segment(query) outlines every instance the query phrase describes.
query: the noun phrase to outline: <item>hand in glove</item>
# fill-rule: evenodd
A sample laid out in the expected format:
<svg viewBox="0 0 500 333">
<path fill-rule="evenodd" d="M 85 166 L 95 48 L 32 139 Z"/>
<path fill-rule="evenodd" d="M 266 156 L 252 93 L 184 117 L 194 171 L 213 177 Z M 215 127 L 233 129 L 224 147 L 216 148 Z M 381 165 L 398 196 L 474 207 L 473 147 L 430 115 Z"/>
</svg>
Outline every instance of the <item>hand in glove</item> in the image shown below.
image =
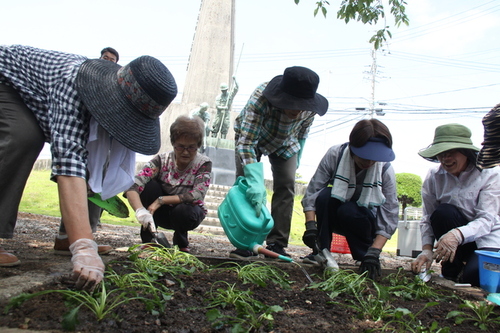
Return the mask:
<svg viewBox="0 0 500 333">
<path fill-rule="evenodd" d="M 249 202 L 254 206 L 256 212 L 256 216 L 259 217 L 262 209 L 262 205 L 266 203 L 266 190 L 264 184 L 263 167 L 263 163 L 260 162 L 248 164 L 244 166 L 244 173 L 248 187 L 246 193 L 246 197 Z"/>
<path fill-rule="evenodd" d="M 362 260 L 359 270 L 360 273 L 368 272 L 368 277 L 373 280 L 381 275 L 381 269 L 379 257 L 382 250 L 376 248 L 370 247 Z"/>
<path fill-rule="evenodd" d="M 448 261 L 453 262 L 456 252 L 458 245 L 462 244 L 463 238 L 461 232 L 457 229 L 452 229 L 441 237 L 438 241 L 435 247 L 436 248 L 435 252 L 435 256 L 436 262 L 440 262 L 441 260 L 444 262 Z"/>
<path fill-rule="evenodd" d="M 316 221 L 311 220 L 306 222 L 306 229 L 303 235 L 302 239 L 304 244 L 313 249 L 315 249 L 316 239 L 317 241 L 318 232 L 316 224 Z"/>
<path fill-rule="evenodd" d="M 83 238 L 72 243 L 69 248 L 72 254 L 73 272 L 72 276 L 75 281 L 76 279 L 76 288 L 92 292 L 97 285 L 102 281 L 104 273 L 104 265 L 98 253 L 98 246 L 94 240 Z"/>
<path fill-rule="evenodd" d="M 142 208 L 137 209 L 135 213 L 137 219 L 146 231 L 147 230 L 149 229 L 152 233 L 156 232 L 156 229 L 153 217 L 151 213 L 146 209 L 144 207 L 140 207 Z"/>
<path fill-rule="evenodd" d="M 425 270 L 429 270 L 433 261 L 433 251 L 428 249 L 426 249 L 422 251 L 412 263 L 411 265 L 413 273 L 418 274 L 422 272 L 422 268 L 425 264 Z"/>
</svg>

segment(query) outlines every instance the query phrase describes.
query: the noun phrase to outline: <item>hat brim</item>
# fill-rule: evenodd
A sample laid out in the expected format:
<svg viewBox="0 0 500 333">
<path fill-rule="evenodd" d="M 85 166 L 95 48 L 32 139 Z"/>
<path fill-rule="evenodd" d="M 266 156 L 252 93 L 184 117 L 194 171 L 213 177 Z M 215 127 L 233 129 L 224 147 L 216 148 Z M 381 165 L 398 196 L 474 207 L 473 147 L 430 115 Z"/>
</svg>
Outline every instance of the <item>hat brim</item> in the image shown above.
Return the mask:
<svg viewBox="0 0 500 333">
<path fill-rule="evenodd" d="M 314 98 L 301 98 L 287 93 L 280 89 L 280 84 L 284 75 L 280 75 L 273 78 L 267 85 L 263 92 L 264 97 L 274 106 L 281 109 L 296 110 L 309 111 L 313 111 L 322 116 L 327 112 L 329 103 L 327 99 L 316 92 Z"/>
<path fill-rule="evenodd" d="M 392 162 L 395 158 L 395 152 L 384 143 L 382 142 L 368 141 L 364 146 L 358 147 L 350 146 L 351 151 L 357 156 L 363 159 L 379 162 Z"/>
<path fill-rule="evenodd" d="M 159 151 L 161 143 L 160 124 L 159 118 L 154 119 L 147 117 L 137 110 L 127 98 L 118 83 L 117 78 L 117 71 L 122 67 L 110 61 L 98 59 L 92 59 L 84 62 L 81 66 L 76 78 L 76 89 L 85 106 L 101 126 L 114 138 L 126 147 L 135 152 L 146 155 L 154 155 Z"/>
<path fill-rule="evenodd" d="M 477 166 L 482 169 L 485 169 L 492 168 L 496 166 L 500 165 L 500 147 L 488 146 L 485 145 L 480 151 L 478 155 L 477 162 Z"/>
<path fill-rule="evenodd" d="M 437 155 L 446 151 L 453 149 L 468 149 L 476 151 L 479 151 L 480 149 L 470 144 L 464 144 L 452 142 L 444 142 L 442 143 L 438 143 L 433 145 L 418 152 L 421 157 L 428 159 L 436 160 Z"/>
</svg>

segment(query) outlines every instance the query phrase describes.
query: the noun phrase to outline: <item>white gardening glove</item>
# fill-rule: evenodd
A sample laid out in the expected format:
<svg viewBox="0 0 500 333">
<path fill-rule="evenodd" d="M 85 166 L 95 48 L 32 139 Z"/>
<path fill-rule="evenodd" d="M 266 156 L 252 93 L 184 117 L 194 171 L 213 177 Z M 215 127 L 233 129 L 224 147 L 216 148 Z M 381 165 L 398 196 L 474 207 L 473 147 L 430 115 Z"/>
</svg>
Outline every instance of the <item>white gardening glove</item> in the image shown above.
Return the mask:
<svg viewBox="0 0 500 333">
<path fill-rule="evenodd" d="M 90 239 L 83 238 L 75 241 L 69 248 L 72 254 L 73 272 L 72 276 L 75 281 L 76 279 L 76 288 L 92 292 L 95 287 L 102 281 L 105 267 L 102 260 L 98 254 L 98 246 L 96 242 Z"/>
<path fill-rule="evenodd" d="M 156 232 L 156 229 L 153 217 L 151 213 L 146 209 L 146 208 L 142 207 L 138 209 L 137 209 L 135 213 L 136 217 L 138 221 L 143 227 L 143 228 L 147 230 L 149 229 L 152 233 Z"/>
<path fill-rule="evenodd" d="M 429 270 L 432 264 L 433 260 L 433 251 L 431 250 L 425 249 L 419 254 L 415 260 L 411 265 L 412 267 L 412 271 L 416 274 L 418 274 L 422 272 L 422 267 L 424 266 L 426 271 Z"/>
<path fill-rule="evenodd" d="M 436 262 L 440 262 L 441 260 L 444 262 L 448 261 L 451 262 L 454 260 L 457 248 L 463 241 L 463 237 L 461 233 L 458 229 L 452 229 L 441 237 L 438 241 L 435 247 L 436 248 L 435 252 L 435 256 Z"/>
</svg>

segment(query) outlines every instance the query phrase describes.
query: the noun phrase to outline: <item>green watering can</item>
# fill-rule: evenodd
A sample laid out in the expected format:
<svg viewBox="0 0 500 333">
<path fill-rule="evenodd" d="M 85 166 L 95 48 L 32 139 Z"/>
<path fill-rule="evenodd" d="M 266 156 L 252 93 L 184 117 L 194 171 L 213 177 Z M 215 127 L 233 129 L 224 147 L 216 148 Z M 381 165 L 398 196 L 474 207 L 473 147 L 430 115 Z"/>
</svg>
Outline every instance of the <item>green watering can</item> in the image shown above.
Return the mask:
<svg viewBox="0 0 500 333">
<path fill-rule="evenodd" d="M 246 191 L 248 186 L 244 177 L 241 176 L 237 178 L 235 183 L 219 206 L 218 211 L 218 216 L 225 233 L 232 244 L 238 249 L 251 251 L 257 254 L 263 254 L 270 257 L 292 262 L 293 260 L 290 258 L 265 249 L 262 245 L 267 236 L 274 225 L 273 219 L 267 207 L 263 204 L 261 213 L 259 217 L 256 216 L 255 209 L 253 205 L 246 199 Z"/>
</svg>

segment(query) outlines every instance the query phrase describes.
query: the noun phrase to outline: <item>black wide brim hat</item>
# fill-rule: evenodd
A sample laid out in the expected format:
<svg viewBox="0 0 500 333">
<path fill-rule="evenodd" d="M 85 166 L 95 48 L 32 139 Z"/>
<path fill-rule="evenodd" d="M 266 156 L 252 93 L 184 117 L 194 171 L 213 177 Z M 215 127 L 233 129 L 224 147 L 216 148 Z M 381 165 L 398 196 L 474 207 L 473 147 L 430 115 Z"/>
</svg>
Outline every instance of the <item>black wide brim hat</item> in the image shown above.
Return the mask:
<svg viewBox="0 0 500 333">
<path fill-rule="evenodd" d="M 174 78 L 168 69 L 158 60 L 149 56 L 142 56 L 123 67 L 110 61 L 95 59 L 85 61 L 79 69 L 76 79 L 76 89 L 85 106 L 101 126 L 114 138 L 123 145 L 135 152 L 147 155 L 154 155 L 159 151 L 161 144 L 160 124 L 159 117 L 177 95 L 177 86 Z"/>
<path fill-rule="evenodd" d="M 319 82 L 319 76 L 313 71 L 307 68 L 298 66 L 285 68 L 284 74 L 274 77 L 267 85 L 263 92 L 264 97 L 274 106 L 281 109 L 308 111 L 313 111 L 322 116 L 327 112 L 329 103 L 327 99 L 316 92 Z"/>
<path fill-rule="evenodd" d="M 500 104 L 497 104 L 494 108 L 483 117 L 482 121 L 484 128 L 484 140 L 482 144 L 482 147 L 478 155 L 477 166 L 483 169 L 491 168 L 500 165 Z"/>
</svg>

